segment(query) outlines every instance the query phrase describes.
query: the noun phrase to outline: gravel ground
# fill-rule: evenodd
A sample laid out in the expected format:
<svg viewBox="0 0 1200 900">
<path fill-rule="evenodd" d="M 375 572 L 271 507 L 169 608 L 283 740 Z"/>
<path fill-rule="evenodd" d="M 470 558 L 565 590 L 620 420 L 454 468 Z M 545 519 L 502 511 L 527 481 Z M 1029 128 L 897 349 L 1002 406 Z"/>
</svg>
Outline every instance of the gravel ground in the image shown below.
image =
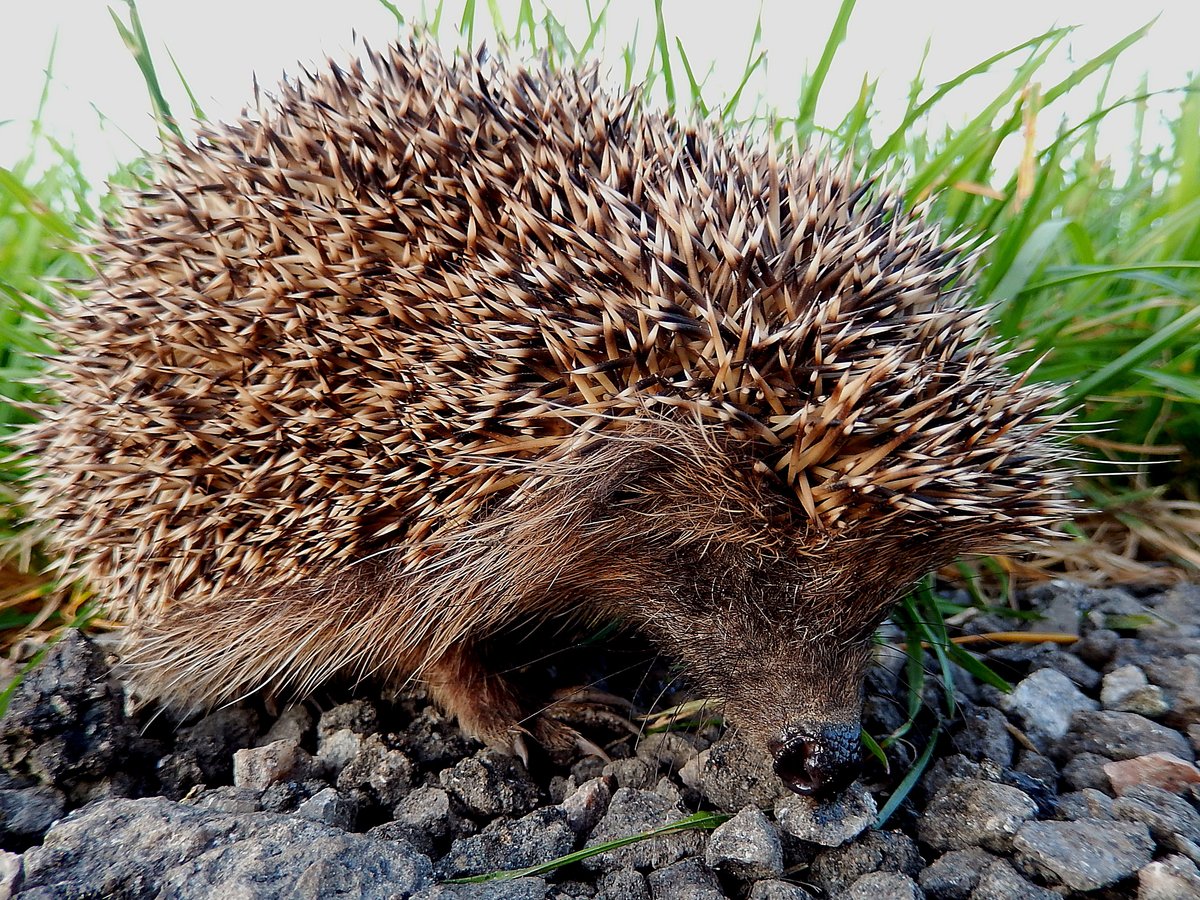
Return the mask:
<svg viewBox="0 0 1200 900">
<path fill-rule="evenodd" d="M 714 727 L 640 736 L 603 735 L 612 759 L 535 760 L 531 768 L 470 741 L 421 697 L 333 696 L 271 712 L 249 701 L 179 725 L 143 712 L 132 716 L 100 646 L 73 632 L 19 686 L 0 731 L 0 898 L 530 898 L 870 898 L 1036 900 L 1072 897 L 1161 899 L 1200 898 L 1200 769 L 1200 586 L 1149 594 L 1055 583 L 1032 592 L 1024 601 L 1044 614 L 1035 629 L 1081 634 L 1074 645 L 1006 644 L 986 652 L 988 662 L 1017 686 L 1007 695 L 956 670 L 958 717 L 945 722 L 929 768 L 883 830 L 873 830 L 878 808 L 923 748 L 944 704 L 931 686 L 918 726 L 891 748 L 891 775 L 877 764 L 838 803 L 822 807 L 783 791 L 765 758 Z M 735 814 L 714 830 L 676 832 L 595 856 L 546 876 L 475 885 L 449 885 L 446 879 L 534 865 L 563 854 L 678 820 L 699 809 Z M 866 727 L 882 735 L 904 722 L 905 695 L 901 666 L 882 664 L 869 677 Z M 627 694 L 646 704 L 673 687 L 669 670 L 642 669 Z M 1013 630 L 1013 623 L 980 615 L 963 625 L 966 632 Z M 593 665 L 627 668 L 604 651 L 578 650 Z M 564 671 L 542 670 L 534 678 L 568 677 Z M 615 674 L 603 685 L 618 692 L 624 685 Z"/>
</svg>

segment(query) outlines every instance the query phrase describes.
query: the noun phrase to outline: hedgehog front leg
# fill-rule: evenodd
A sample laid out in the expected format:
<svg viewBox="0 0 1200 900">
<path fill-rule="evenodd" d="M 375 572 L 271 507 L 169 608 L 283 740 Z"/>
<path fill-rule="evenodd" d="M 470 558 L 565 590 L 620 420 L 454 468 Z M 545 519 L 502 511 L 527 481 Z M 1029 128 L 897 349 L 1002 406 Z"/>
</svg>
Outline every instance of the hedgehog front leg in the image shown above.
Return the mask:
<svg viewBox="0 0 1200 900">
<path fill-rule="evenodd" d="M 522 713 L 514 688 L 506 678 L 487 669 L 476 649 L 468 644 L 460 644 L 427 664 L 421 676 L 435 701 L 447 712 L 455 716 L 464 733 L 500 750 L 519 756 L 523 761 L 528 762 L 528 750 L 525 739 L 530 732 L 521 725 Z"/>
<path fill-rule="evenodd" d="M 550 704 L 532 714 L 524 714 L 515 690 L 509 680 L 487 668 L 476 649 L 468 644 L 461 644 L 426 665 L 422 677 L 434 699 L 446 712 L 455 715 L 463 732 L 499 750 L 518 756 L 528 764 L 527 737 L 531 736 L 553 756 L 565 758 L 578 751 L 608 759 L 602 748 L 586 738 L 567 722 L 560 720 L 560 713 L 569 712 L 576 706 L 592 708 L 582 697 L 577 704 L 556 696 Z"/>
</svg>

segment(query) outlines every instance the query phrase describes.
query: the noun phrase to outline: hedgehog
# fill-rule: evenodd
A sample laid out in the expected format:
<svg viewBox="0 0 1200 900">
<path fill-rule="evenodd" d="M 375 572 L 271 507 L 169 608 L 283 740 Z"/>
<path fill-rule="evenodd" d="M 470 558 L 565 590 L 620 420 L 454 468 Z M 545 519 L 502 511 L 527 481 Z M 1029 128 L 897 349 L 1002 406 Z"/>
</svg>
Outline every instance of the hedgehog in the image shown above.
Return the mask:
<svg viewBox="0 0 1200 900">
<path fill-rule="evenodd" d="M 33 469 L 26 505 L 62 559 L 126 624 L 122 657 L 137 692 L 170 708 L 206 708 L 254 693 L 302 697 L 333 678 L 422 686 L 468 735 L 510 754 L 571 744 L 580 735 L 534 706 L 488 660 L 487 647 L 522 623 L 625 623 L 674 658 L 746 739 L 768 750 L 782 782 L 798 793 L 839 791 L 857 777 L 862 683 L 876 629 L 909 585 L 962 555 L 1007 552 L 1035 542 L 1071 510 L 1055 443 L 1062 417 L 1055 387 L 1009 374 L 1013 353 L 987 334 L 987 310 L 969 302 L 980 246 L 965 234 L 943 238 L 928 212 L 825 152 L 785 146 L 647 109 L 636 93 L 608 90 L 596 65 L 564 69 L 480 53 L 447 57 L 422 37 L 287 80 L 229 125 L 201 125 L 195 141 L 168 146 L 152 179 L 93 235 L 94 278 L 52 317 L 56 355 L 41 383 L 54 397 L 22 439 Z"/>
</svg>

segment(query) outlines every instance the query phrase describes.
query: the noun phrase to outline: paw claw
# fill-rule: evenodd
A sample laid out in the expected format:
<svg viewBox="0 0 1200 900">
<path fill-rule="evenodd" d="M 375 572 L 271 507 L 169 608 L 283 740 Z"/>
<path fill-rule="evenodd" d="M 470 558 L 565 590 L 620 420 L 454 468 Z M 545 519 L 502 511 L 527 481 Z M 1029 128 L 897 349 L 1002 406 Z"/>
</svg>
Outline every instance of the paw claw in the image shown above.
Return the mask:
<svg viewBox="0 0 1200 900">
<path fill-rule="evenodd" d="M 611 758 L 604 749 L 581 734 L 576 733 L 575 738 L 575 747 L 585 756 L 595 756 L 601 759 L 607 764 L 612 762 Z"/>
<path fill-rule="evenodd" d="M 517 756 L 528 769 L 529 763 L 529 752 L 527 743 L 523 733 L 516 733 L 511 740 L 510 751 L 512 755 Z"/>
</svg>

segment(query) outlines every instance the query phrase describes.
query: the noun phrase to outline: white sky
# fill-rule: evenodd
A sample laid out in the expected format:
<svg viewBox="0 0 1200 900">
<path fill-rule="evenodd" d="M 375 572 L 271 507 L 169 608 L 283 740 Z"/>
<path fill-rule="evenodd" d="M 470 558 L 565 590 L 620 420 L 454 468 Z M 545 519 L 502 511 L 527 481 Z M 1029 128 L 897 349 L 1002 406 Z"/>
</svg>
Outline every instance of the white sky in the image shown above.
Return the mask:
<svg viewBox="0 0 1200 900">
<path fill-rule="evenodd" d="M 1151 0 L 1146 5 L 1108 0 L 1007 0 L 1001 3 L 966 0 L 861 0 L 823 93 L 817 121 L 832 124 L 855 102 L 865 74 L 880 78 L 878 130 L 886 130 L 899 114 L 928 36 L 933 42 L 925 73 L 930 86 L 1055 24 L 1079 24 L 1049 69 L 1048 79 L 1061 77 L 1074 61 L 1083 61 L 1162 12 L 1150 36 L 1129 52 L 1113 81 L 1110 97 L 1135 91 L 1142 73 L 1149 73 L 1151 89 L 1182 85 L 1188 71 L 1200 70 L 1200 2 L 1196 0 Z M 25 153 L 42 77 L 56 31 L 59 45 L 45 120 L 45 132 L 77 150 L 90 177 L 99 179 L 141 147 L 155 146 L 155 131 L 143 82 L 109 18 L 106 0 L 0 0 L 8 33 L 0 59 L 0 123 L 0 165 L 10 166 Z M 177 115 L 186 118 L 189 107 L 166 52 L 168 47 L 210 118 L 231 118 L 251 96 L 253 74 L 267 88 L 282 75 L 330 55 L 343 60 L 353 53 L 352 31 L 380 45 L 398 33 L 394 18 L 375 0 L 140 0 L 139 6 L 166 94 Z M 709 100 L 730 92 L 740 78 L 759 7 L 752 1 L 664 0 L 667 31 L 681 39 L 698 76 L 711 67 Z M 785 113 L 795 105 L 801 73 L 815 65 L 839 4 L 834 1 L 762 0 L 763 42 L 770 66 L 755 87 Z M 605 44 L 597 49 L 617 79 L 622 72 L 619 52 L 638 27 L 641 58 L 650 52 L 655 25 L 651 0 L 612 0 Z M 943 118 L 958 122 L 984 105 L 1009 77 L 1010 69 L 962 89 L 940 109 Z M 551 6 L 577 42 L 587 32 L 582 0 L 551 0 Z M 1120 158 L 1127 145 L 1131 116 L 1112 118 L 1103 151 Z M 1100 84 L 1096 80 L 1073 107 L 1059 108 L 1078 118 L 1089 113 Z M 450 43 L 463 0 L 448 0 L 442 37 Z M 514 23 L 519 0 L 496 0 L 508 23 Z M 1058 110 L 1043 114 L 1038 133 L 1053 134 Z M 410 18 L 420 12 L 420 1 L 396 0 L 396 6 Z M 486 3 L 480 1 L 478 39 L 486 32 Z M 1159 108 L 1170 111 L 1179 101 L 1167 98 Z M 109 0 L 124 19 L 125 3 Z M 687 89 L 682 70 L 677 66 L 676 80 Z"/>
</svg>

